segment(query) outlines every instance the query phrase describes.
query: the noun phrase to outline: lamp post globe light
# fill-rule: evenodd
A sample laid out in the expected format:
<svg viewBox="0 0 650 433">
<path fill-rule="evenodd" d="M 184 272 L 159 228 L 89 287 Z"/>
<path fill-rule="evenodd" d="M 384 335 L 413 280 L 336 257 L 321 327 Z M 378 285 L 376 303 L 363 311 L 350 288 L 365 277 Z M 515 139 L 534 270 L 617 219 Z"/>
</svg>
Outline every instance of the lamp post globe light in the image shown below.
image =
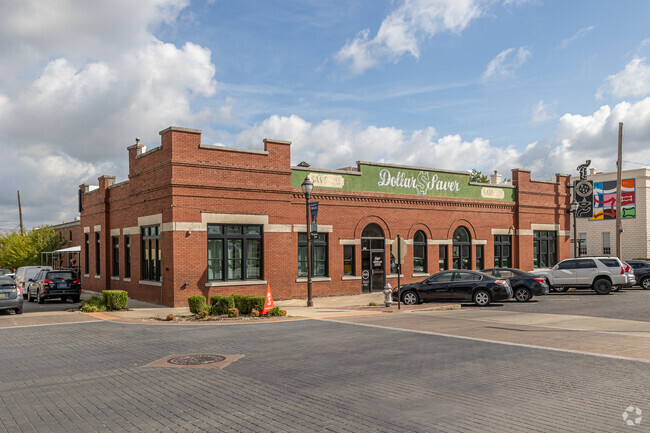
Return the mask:
<svg viewBox="0 0 650 433">
<path fill-rule="evenodd" d="M 312 259 L 311 242 L 310 219 L 310 199 L 313 188 L 313 183 L 307 175 L 301 186 L 303 192 L 305 196 L 306 204 L 306 225 L 307 247 L 307 284 L 308 288 L 307 299 L 307 307 L 313 307 L 312 294 Z"/>
<path fill-rule="evenodd" d="M 577 231 L 577 211 L 579 206 L 576 200 L 574 199 L 570 204 L 570 212 L 572 213 L 573 217 L 573 227 L 574 249 L 574 257 L 578 257 L 579 250 L 578 246 Z"/>
</svg>

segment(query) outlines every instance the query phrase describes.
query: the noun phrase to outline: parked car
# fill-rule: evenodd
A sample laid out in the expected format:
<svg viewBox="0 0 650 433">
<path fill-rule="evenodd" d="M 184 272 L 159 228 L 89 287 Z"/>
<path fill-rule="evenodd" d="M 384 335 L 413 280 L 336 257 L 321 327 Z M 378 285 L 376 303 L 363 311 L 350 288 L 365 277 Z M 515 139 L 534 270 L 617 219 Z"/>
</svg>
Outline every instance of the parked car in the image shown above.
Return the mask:
<svg viewBox="0 0 650 433">
<path fill-rule="evenodd" d="M 21 290 L 12 278 L 4 276 L 0 276 L 0 310 L 14 310 L 16 314 L 22 314 L 23 310 L 23 303 L 24 301 L 22 295 Z"/>
<path fill-rule="evenodd" d="M 624 267 L 625 274 L 627 278 L 627 282 L 626 284 L 622 286 L 626 288 L 634 286 L 636 284 L 636 280 L 635 271 L 633 267 L 626 262 L 625 261 L 621 261 Z M 612 290 L 614 291 L 618 291 L 621 287 L 621 286 L 617 286 Z"/>
<path fill-rule="evenodd" d="M 575 258 L 563 260 L 550 269 L 540 269 L 529 272 L 536 276 L 540 276 L 545 278 L 550 288 L 560 292 L 565 291 L 569 288 L 586 289 L 592 289 L 598 294 L 604 295 L 609 294 L 614 286 L 623 286 L 628 283 L 629 279 L 635 277 L 626 275 L 624 266 L 618 258 L 614 257 L 591 257 L 587 258 Z"/>
<path fill-rule="evenodd" d="M 439 272 L 427 278 L 421 282 L 407 284 L 401 287 L 401 301 L 407 305 L 413 305 L 429 300 L 450 300 L 454 299 L 465 300 L 472 300 L 477 306 L 487 306 L 492 302 L 512 298 L 513 294 L 509 282 L 504 279 L 498 279 L 489 275 L 474 271 L 461 270 Z M 397 288 L 391 293 L 394 300 L 398 299 L 399 294 Z"/>
<path fill-rule="evenodd" d="M 54 298 L 59 298 L 65 302 L 69 297 L 75 302 L 79 302 L 81 291 L 81 285 L 79 280 L 73 271 L 61 270 L 57 271 L 51 270 L 41 270 L 33 279 L 29 285 L 27 296 L 28 301 L 31 302 L 35 299 L 42 305 L 45 299 Z"/>
<path fill-rule="evenodd" d="M 650 288 L 650 262 L 642 260 L 628 260 L 627 262 L 634 270 L 637 284 L 644 289 L 649 290 Z"/>
<path fill-rule="evenodd" d="M 0 268 L 0 276 L 6 275 L 11 273 L 13 272 L 9 269 L 5 268 Z"/>
<path fill-rule="evenodd" d="M 535 276 L 518 269 L 508 268 L 491 268 L 480 271 L 497 278 L 508 279 L 513 291 L 515 299 L 519 302 L 527 302 L 535 296 L 541 296 L 549 293 L 549 287 L 546 282 L 544 277 Z"/>
<path fill-rule="evenodd" d="M 16 270 L 15 280 L 17 284 L 20 288 L 23 295 L 23 299 L 27 299 L 27 294 L 29 286 L 30 281 L 29 280 L 34 278 L 35 275 L 39 272 L 44 269 L 50 270 L 53 269 L 49 266 L 24 266 L 26 267 L 21 267 Z"/>
</svg>

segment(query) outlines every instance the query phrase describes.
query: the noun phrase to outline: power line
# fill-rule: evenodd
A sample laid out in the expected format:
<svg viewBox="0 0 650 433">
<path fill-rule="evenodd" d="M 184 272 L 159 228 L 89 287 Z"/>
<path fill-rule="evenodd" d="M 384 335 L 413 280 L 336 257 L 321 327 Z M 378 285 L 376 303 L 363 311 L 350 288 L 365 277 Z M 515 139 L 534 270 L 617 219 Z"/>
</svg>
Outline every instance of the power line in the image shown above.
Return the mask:
<svg viewBox="0 0 650 433">
<path fill-rule="evenodd" d="M 646 163 L 641 163 L 630 161 L 623 160 L 624 163 L 628 163 L 635 164 L 643 166 L 650 166 L 650 164 Z"/>
</svg>

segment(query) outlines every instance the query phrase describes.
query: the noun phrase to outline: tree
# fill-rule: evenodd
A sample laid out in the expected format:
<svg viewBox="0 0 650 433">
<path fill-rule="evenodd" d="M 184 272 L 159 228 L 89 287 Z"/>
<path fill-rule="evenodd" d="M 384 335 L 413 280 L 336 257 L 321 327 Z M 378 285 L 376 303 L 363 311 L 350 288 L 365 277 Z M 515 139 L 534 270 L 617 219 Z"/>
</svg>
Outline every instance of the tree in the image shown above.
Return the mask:
<svg viewBox="0 0 650 433">
<path fill-rule="evenodd" d="M 0 235 L 0 265 L 8 268 L 15 269 L 22 266 L 41 265 L 41 253 L 46 252 L 53 251 L 60 248 L 63 244 L 62 240 L 52 226 L 41 226 L 33 229 L 25 235 L 21 235 L 19 231 L 8 232 Z"/>
<path fill-rule="evenodd" d="M 472 182 L 489 184 L 491 182 L 490 181 L 487 175 L 484 175 L 481 171 L 474 169 L 472 169 L 470 173 L 470 181 Z"/>
</svg>

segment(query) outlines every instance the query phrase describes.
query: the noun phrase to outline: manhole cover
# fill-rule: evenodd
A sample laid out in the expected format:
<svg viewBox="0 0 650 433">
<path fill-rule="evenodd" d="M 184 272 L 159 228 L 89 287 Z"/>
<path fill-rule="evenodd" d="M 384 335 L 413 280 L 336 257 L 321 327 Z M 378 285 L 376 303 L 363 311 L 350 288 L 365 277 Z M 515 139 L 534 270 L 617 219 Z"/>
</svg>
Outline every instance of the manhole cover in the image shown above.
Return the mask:
<svg viewBox="0 0 650 433">
<path fill-rule="evenodd" d="M 221 369 L 243 357 L 245 355 L 231 355 L 209 354 L 174 354 L 145 365 L 144 367 L 175 368 L 189 368 L 212 369 Z"/>
<path fill-rule="evenodd" d="M 182 356 L 173 357 L 167 360 L 168 363 L 176 365 L 203 365 L 215 363 L 223 361 L 227 358 L 221 355 L 184 355 Z"/>
</svg>

